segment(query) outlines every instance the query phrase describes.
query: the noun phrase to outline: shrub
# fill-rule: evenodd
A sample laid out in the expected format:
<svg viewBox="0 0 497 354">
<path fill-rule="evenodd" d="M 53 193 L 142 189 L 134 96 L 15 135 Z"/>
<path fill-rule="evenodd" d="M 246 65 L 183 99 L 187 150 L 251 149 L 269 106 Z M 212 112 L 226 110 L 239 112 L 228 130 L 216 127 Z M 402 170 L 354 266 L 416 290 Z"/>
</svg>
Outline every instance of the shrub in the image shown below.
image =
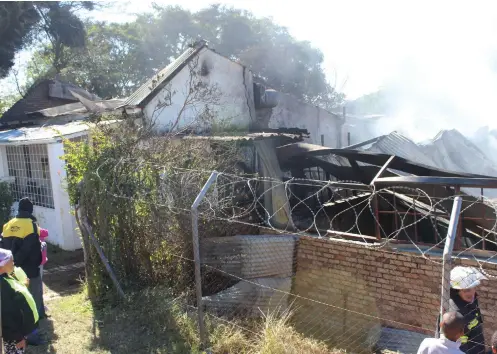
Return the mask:
<svg viewBox="0 0 497 354">
<path fill-rule="evenodd" d="M 12 213 L 12 205 L 14 202 L 14 198 L 10 184 L 7 182 L 0 182 L 0 225 L 2 225 L 8 221 L 11 217 Z"/>
<path fill-rule="evenodd" d="M 134 289 L 159 283 L 168 285 L 176 294 L 188 291 L 193 283 L 193 268 L 192 257 L 190 207 L 212 170 L 237 172 L 234 166 L 239 158 L 237 145 L 228 143 L 214 145 L 194 139 L 180 139 L 174 136 L 157 137 L 146 133 L 125 122 L 111 128 L 103 125 L 91 130 L 91 142 L 65 142 L 66 154 L 63 158 L 67 161 L 69 195 L 74 204 L 79 203 L 91 225 L 94 234 L 123 286 Z M 106 272 L 96 254 L 90 246 L 86 245 L 89 266 L 87 264 L 89 294 L 98 298 L 104 297 L 111 286 Z M 220 223 L 199 222 L 202 233 L 221 235 L 228 230 L 233 232 L 233 226 Z"/>
</svg>

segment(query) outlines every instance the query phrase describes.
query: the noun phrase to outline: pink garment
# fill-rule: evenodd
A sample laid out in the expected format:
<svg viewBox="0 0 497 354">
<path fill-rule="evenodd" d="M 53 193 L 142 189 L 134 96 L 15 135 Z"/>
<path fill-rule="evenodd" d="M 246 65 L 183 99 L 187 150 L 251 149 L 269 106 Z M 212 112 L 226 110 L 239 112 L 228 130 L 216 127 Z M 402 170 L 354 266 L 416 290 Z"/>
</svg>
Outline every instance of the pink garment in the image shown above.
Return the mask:
<svg viewBox="0 0 497 354">
<path fill-rule="evenodd" d="M 42 260 L 41 264 L 42 266 L 46 264 L 48 260 L 47 247 L 47 245 L 45 241 L 48 237 L 48 230 L 40 227 L 39 230 L 39 237 L 42 244 L 42 250 L 41 248 L 42 256 Z"/>
<path fill-rule="evenodd" d="M 40 234 L 40 241 L 45 242 L 48 237 L 48 230 L 43 228 L 39 228 Z"/>
</svg>

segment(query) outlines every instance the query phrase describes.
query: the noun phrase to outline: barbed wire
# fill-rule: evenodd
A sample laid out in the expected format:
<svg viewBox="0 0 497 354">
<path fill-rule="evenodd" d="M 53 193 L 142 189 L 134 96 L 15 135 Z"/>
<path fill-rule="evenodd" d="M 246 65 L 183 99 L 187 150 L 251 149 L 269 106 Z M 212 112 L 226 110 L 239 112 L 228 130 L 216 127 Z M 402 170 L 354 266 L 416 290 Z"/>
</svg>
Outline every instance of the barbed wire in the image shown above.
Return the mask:
<svg viewBox="0 0 497 354">
<path fill-rule="evenodd" d="M 437 219 L 450 216 L 445 206 L 454 200 L 455 195 L 444 197 L 431 197 L 423 189 L 401 186 L 394 186 L 380 189 L 355 181 L 326 181 L 294 178 L 284 181 L 274 178 L 255 176 L 242 176 L 220 171 L 213 186 L 199 207 L 200 213 L 203 217 L 261 227 L 279 233 L 303 234 L 312 233 L 320 237 L 326 236 L 331 230 L 347 233 L 353 231 L 358 235 L 372 235 L 362 231 L 359 225 L 360 216 L 371 216 L 380 229 L 381 234 L 377 243 L 369 247 L 385 247 L 404 233 L 408 240 L 421 254 L 425 254 L 444 243 L 446 237 L 440 234 L 436 225 Z M 193 178 L 207 176 L 212 172 L 198 169 L 174 168 L 141 162 L 134 169 L 138 170 L 146 166 L 161 170 L 162 187 L 158 194 L 157 205 L 179 212 L 190 212 L 188 207 L 179 207 L 177 201 L 167 190 L 167 181 L 179 176 Z M 431 247 L 423 251 L 405 230 L 414 227 L 424 221 L 430 221 L 437 242 L 433 242 Z M 374 199 L 379 198 L 386 208 L 390 208 L 393 213 L 393 218 L 399 222 L 399 226 L 388 233 L 374 211 Z M 306 226 L 296 225 L 292 217 L 284 228 L 273 224 L 274 217 L 285 211 L 285 207 L 292 216 L 301 209 L 308 214 Z M 268 211 L 263 199 L 279 189 L 284 190 L 283 201 L 276 210 Z M 483 196 L 479 199 L 473 198 L 462 209 L 461 214 L 478 204 L 483 204 L 497 211 L 497 203 Z M 121 193 L 107 191 L 108 195 L 117 198 L 146 200 L 148 194 L 142 192 L 138 197 L 126 195 L 124 191 L 119 191 L 119 185 L 114 185 L 112 189 Z M 339 228 L 335 226 L 341 217 L 351 212 L 354 216 L 348 227 Z M 330 217 L 325 209 L 335 202 L 348 205 Z M 494 244 L 488 237 L 497 231 L 497 221 L 494 220 L 492 227 L 484 232 L 484 238 Z M 419 206 L 425 207 L 424 213 L 411 222 L 407 220 L 410 213 L 416 213 Z M 386 196 L 410 198 L 410 205 L 406 205 L 405 200 L 397 205 Z M 307 189 L 307 195 L 303 197 L 296 193 L 297 189 Z M 346 193 L 359 194 L 358 198 L 347 198 Z M 248 222 L 244 218 L 256 216 L 257 220 Z M 120 160 L 114 167 L 131 162 Z M 474 248 L 484 240 L 481 240 L 470 247 Z M 324 231 L 318 223 L 327 226 Z M 98 168 L 95 174 L 100 177 Z"/>
<path fill-rule="evenodd" d="M 441 233 L 440 228 L 447 227 L 450 216 L 449 209 L 457 194 L 444 197 L 430 196 L 424 189 L 402 186 L 378 188 L 354 181 L 328 181 L 294 178 L 285 180 L 220 172 L 198 208 L 200 218 L 208 222 L 222 221 L 229 223 L 250 226 L 276 234 L 348 241 L 351 237 L 365 249 L 381 253 L 378 269 L 386 265 L 391 266 L 386 274 L 397 280 L 396 268 L 405 267 L 401 261 L 391 265 L 389 255 L 415 260 L 420 259 L 438 268 L 443 263 L 436 257 L 432 257 L 432 252 L 445 244 L 448 235 Z M 286 302 L 304 301 L 304 310 L 299 312 L 297 323 L 319 338 L 330 336 L 340 343 L 355 346 L 367 342 L 360 333 L 367 327 L 369 332 L 373 325 L 387 325 L 426 333 L 432 330 L 424 319 L 423 325 L 415 325 L 416 321 L 398 320 L 389 317 L 354 309 L 295 292 L 292 285 L 289 291 L 225 269 L 205 263 L 205 258 L 201 265 L 203 277 L 207 287 L 219 289 L 214 295 L 233 287 L 233 281 L 251 285 L 256 288 L 287 296 L 288 300 L 278 296 L 272 309 Z M 132 170 L 138 172 L 146 166 L 158 172 L 159 182 L 152 188 L 145 183 L 136 185 L 131 195 L 120 179 L 109 181 L 98 168 L 94 173 L 105 187 L 104 192 L 108 197 L 150 203 L 178 214 L 190 214 L 190 205 L 211 172 L 155 165 L 139 164 Z M 481 235 L 473 231 L 460 230 L 461 235 L 468 232 L 477 241 L 458 248 L 454 257 L 469 255 L 483 275 L 493 279 L 497 277 L 486 269 L 486 264 L 496 258 L 497 252 L 482 259 L 472 252 L 486 244 L 497 246 L 495 238 L 497 223 L 495 219 L 497 204 L 486 197 L 476 198 L 465 195 L 461 212 L 462 216 L 480 206 L 487 207 L 494 217 L 486 219 L 490 226 L 482 229 Z M 238 303 L 227 295 L 224 299 L 225 305 L 212 304 L 210 290 L 203 301 L 214 309 L 218 306 L 222 309 L 230 308 L 230 314 L 219 316 L 212 311 L 207 311 L 207 315 L 241 327 L 253 334 L 258 332 L 230 320 L 230 316 L 247 311 L 247 304 Z M 347 319 L 351 322 L 341 330 L 330 325 L 324 329 L 320 328 L 325 315 L 316 316 L 316 312 L 325 309 L 332 311 L 331 317 L 341 318 L 341 311 L 364 319 Z M 263 258 L 273 258 L 275 263 L 287 261 L 277 254 L 278 249 L 267 242 L 253 251 Z M 391 246 L 402 243 L 411 245 L 416 252 L 407 252 Z M 377 305 L 378 297 L 365 294 L 364 299 L 366 308 L 369 301 Z M 426 273 L 432 271 L 416 268 L 424 278 L 436 276 L 441 267 L 431 275 Z M 418 227 L 422 230 L 422 238 L 429 239 L 428 245 L 420 245 Z M 194 259 L 178 254 L 170 255 L 193 264 Z M 302 273 L 298 260 L 292 259 L 291 266 Z M 232 248 L 226 257 L 235 257 L 240 252 Z M 250 264 L 255 275 L 263 265 Z M 319 308 L 307 313 L 305 309 L 310 303 Z M 417 280 L 411 271 L 413 282 L 423 290 L 423 284 Z M 209 285 L 207 272 L 216 273 Z M 114 168 L 130 162 L 122 160 L 117 163 Z M 347 292 L 340 288 L 340 296 L 347 297 Z M 222 264 L 238 264 L 231 259 Z M 258 300 L 251 299 L 248 303 L 256 305 Z M 206 235 L 201 237 L 207 240 L 214 235 Z M 220 257 L 219 253 L 213 252 L 212 257 Z M 204 256 L 210 249 L 202 248 Z M 393 287 L 387 283 L 380 283 L 386 287 Z M 433 309 L 435 299 L 430 297 Z M 433 325 L 437 321 L 434 312 Z M 275 277 L 281 276 L 278 269 Z M 351 279 L 359 281 L 359 277 Z"/>
</svg>

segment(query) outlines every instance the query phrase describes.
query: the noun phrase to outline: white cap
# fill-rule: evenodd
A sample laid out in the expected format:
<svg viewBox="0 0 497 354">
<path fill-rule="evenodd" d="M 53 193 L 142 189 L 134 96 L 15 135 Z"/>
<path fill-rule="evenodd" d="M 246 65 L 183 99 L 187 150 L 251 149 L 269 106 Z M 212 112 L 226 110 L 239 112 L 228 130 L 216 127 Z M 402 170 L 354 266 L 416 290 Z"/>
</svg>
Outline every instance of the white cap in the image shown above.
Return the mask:
<svg viewBox="0 0 497 354">
<path fill-rule="evenodd" d="M 479 286 L 482 280 L 489 280 L 479 270 L 473 267 L 467 267 L 457 266 L 452 269 L 450 282 L 451 288 L 456 289 L 470 289 Z"/>
<path fill-rule="evenodd" d="M 0 248 L 0 267 L 2 267 L 6 265 L 13 257 L 12 251 Z"/>
</svg>

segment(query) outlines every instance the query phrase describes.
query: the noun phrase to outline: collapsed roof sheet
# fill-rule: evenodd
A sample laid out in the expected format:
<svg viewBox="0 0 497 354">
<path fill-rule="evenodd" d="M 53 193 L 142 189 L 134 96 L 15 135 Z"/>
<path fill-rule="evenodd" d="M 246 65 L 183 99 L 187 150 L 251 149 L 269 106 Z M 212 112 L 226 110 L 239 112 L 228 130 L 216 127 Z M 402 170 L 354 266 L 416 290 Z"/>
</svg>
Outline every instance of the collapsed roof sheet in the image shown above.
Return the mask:
<svg viewBox="0 0 497 354">
<path fill-rule="evenodd" d="M 77 103 L 72 103 L 40 110 L 27 113 L 29 115 L 40 115 L 49 118 L 69 115 L 89 113 L 87 108 L 80 102 L 75 102 Z M 117 99 L 111 100 L 92 101 L 92 103 L 103 110 L 112 110 L 122 105 L 125 100 Z"/>
<path fill-rule="evenodd" d="M 380 137 L 380 139 L 362 147 L 365 151 L 399 156 L 417 163 L 425 165 L 435 170 L 442 171 L 451 171 L 452 176 L 459 176 L 491 178 L 497 176 L 497 167 L 493 163 L 478 147 L 456 130 L 441 131 L 434 139 L 424 144 L 416 144 L 411 140 L 396 132 Z M 477 196 L 481 195 L 481 189 L 465 188 L 464 191 L 470 195 Z M 497 198 L 497 190 L 493 189 L 485 189 L 485 196 L 492 198 Z M 417 173 L 413 173 L 419 176 L 423 175 L 428 176 L 437 176 L 433 174 L 429 175 Z M 438 176 L 447 176 L 449 175 L 438 174 Z M 470 170 L 473 174 L 465 173 Z"/>
<path fill-rule="evenodd" d="M 183 139 L 194 140 L 221 141 L 253 141 L 273 139 L 301 140 L 302 140 L 302 135 L 296 134 L 279 133 L 275 132 L 268 133 L 262 132 L 258 132 L 254 133 L 249 133 L 242 135 L 217 135 L 209 136 L 191 135 L 187 135 L 181 138 Z"/>
<path fill-rule="evenodd" d="M 60 80 L 50 80 L 42 80 L 31 86 L 23 98 L 18 101 L 6 112 L 2 116 L 0 120 L 0 124 L 4 125 L 30 122 L 36 120 L 36 116 L 29 116 L 28 112 L 38 111 L 71 103 L 79 101 L 74 97 L 70 91 L 74 91 L 83 97 L 90 100 L 95 100 L 99 98 L 72 84 L 59 81 Z"/>
<path fill-rule="evenodd" d="M 391 155 L 395 155 L 424 165 L 441 167 L 440 165 L 436 165 L 429 155 L 424 152 L 422 148 L 413 141 L 402 135 L 396 132 L 391 133 L 383 136 L 375 142 L 370 147 L 363 149 L 366 151 L 378 153 L 385 153 Z"/>
</svg>

